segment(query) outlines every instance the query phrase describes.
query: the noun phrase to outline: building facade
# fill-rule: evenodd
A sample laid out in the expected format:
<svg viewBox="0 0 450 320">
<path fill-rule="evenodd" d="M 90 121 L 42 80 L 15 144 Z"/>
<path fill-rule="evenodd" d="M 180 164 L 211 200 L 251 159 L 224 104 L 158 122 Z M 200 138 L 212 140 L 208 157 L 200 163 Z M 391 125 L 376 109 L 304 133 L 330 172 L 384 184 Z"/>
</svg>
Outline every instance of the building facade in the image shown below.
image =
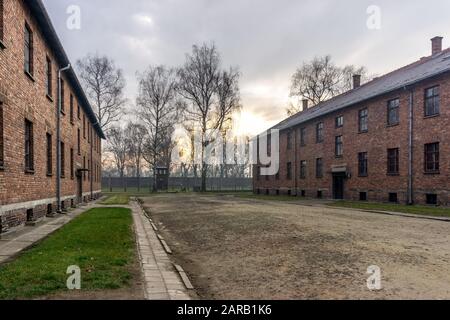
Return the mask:
<svg viewBox="0 0 450 320">
<path fill-rule="evenodd" d="M 442 37 L 432 38 L 432 55 L 360 86 L 360 76 L 354 76 L 354 89 L 309 109 L 305 101 L 303 111 L 272 128 L 280 131 L 279 173 L 273 176 L 261 176 L 261 164 L 254 167 L 254 192 L 261 194 L 288 194 L 305 197 L 417 204 L 450 205 L 450 49 L 442 50 Z"/>
<path fill-rule="evenodd" d="M 32 223 L 48 215 L 54 214 L 57 208 L 57 181 L 58 175 L 57 160 L 58 79 L 58 70 L 70 64 L 41 1 L 13 0 L 0 0 L 0 234 L 21 226 L 28 222 Z M 61 91 L 60 133 L 60 206 L 63 210 L 98 197 L 101 192 L 101 146 L 104 135 L 73 70 L 62 72 Z"/>
</svg>

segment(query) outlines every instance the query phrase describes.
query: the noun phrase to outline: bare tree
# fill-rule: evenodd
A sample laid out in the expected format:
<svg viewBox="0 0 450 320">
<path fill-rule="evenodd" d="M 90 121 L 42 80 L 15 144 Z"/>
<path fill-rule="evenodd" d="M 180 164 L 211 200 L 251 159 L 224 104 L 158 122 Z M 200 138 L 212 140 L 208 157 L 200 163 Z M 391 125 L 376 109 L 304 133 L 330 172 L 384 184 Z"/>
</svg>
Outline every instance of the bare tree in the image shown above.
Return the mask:
<svg viewBox="0 0 450 320">
<path fill-rule="evenodd" d="M 369 78 L 366 67 L 358 67 L 350 65 L 342 68 L 337 66 L 333 63 L 330 55 L 322 57 L 315 57 L 312 61 L 305 63 L 297 69 L 292 78 L 291 91 L 291 97 L 296 97 L 299 103 L 290 105 L 287 111 L 289 116 L 301 111 L 300 100 L 305 99 L 309 101 L 312 105 L 316 105 L 351 89 L 352 89 L 352 76 L 355 74 L 361 74 L 363 81 L 367 81 Z"/>
<path fill-rule="evenodd" d="M 113 156 L 116 167 L 120 177 L 122 181 L 123 187 L 126 188 L 124 181 L 125 169 L 127 164 L 128 146 L 125 134 L 125 132 L 120 126 L 115 126 L 110 129 L 109 136 L 107 151 L 111 152 Z"/>
<path fill-rule="evenodd" d="M 137 179 L 137 183 L 138 191 L 140 191 L 140 185 L 141 170 L 143 155 L 144 144 L 147 133 L 146 128 L 142 124 L 138 123 L 129 122 L 125 130 L 126 142 L 128 146 L 128 154 L 130 161 L 135 169 Z"/>
<path fill-rule="evenodd" d="M 110 126 L 121 119 L 122 109 L 126 101 L 124 98 L 123 93 L 125 86 L 125 81 L 122 70 L 116 67 L 113 61 L 106 56 L 102 56 L 89 54 L 82 59 L 77 61 L 77 68 L 79 69 L 81 81 L 90 101 L 93 106 L 101 128 L 107 133 Z"/>
<path fill-rule="evenodd" d="M 139 91 L 137 99 L 138 113 L 141 119 L 145 124 L 147 129 L 148 137 L 143 156 L 153 170 L 153 191 L 156 191 L 156 168 L 163 157 L 165 149 L 169 145 L 168 140 L 172 136 L 174 128 L 178 118 L 178 106 L 176 102 L 176 75 L 175 71 L 164 66 L 150 66 L 144 73 L 138 74 L 139 86 Z"/>
<path fill-rule="evenodd" d="M 186 61 L 183 67 L 179 69 L 178 74 L 179 78 L 178 91 L 180 95 L 184 98 L 184 112 L 186 120 L 194 122 L 200 130 L 201 138 L 201 169 L 202 183 L 201 190 L 206 192 L 206 178 L 208 169 L 205 157 L 205 149 L 214 139 L 215 135 L 219 134 L 224 123 L 231 117 L 232 113 L 240 107 L 239 102 L 239 93 L 238 88 L 239 72 L 233 68 L 228 71 L 221 71 L 221 58 L 219 53 L 214 45 L 203 44 L 202 46 L 194 45 L 191 54 L 186 55 Z"/>
</svg>

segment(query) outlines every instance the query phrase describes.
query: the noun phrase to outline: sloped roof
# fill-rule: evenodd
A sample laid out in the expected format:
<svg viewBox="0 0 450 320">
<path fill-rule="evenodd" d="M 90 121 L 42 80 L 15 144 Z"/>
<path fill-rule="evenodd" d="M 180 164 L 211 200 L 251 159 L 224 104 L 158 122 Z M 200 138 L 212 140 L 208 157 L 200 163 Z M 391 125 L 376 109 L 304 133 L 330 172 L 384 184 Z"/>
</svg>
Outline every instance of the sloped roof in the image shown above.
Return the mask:
<svg viewBox="0 0 450 320">
<path fill-rule="evenodd" d="M 368 82 L 360 87 L 349 91 L 317 105 L 316 106 L 300 112 L 274 126 L 272 129 L 284 130 L 319 117 L 368 100 L 387 93 L 392 92 L 444 73 L 450 71 L 450 48 L 435 55 L 424 58 L 411 64 Z"/>
<path fill-rule="evenodd" d="M 36 20 L 45 39 L 46 39 L 47 43 L 52 50 L 60 67 L 64 67 L 71 63 L 62 45 L 52 24 L 48 14 L 43 4 L 42 0 L 25 0 L 26 5 L 29 7 L 32 14 Z M 73 68 L 70 68 L 65 74 L 74 91 L 77 96 L 81 106 L 86 113 L 95 130 L 102 139 L 106 139 L 105 135 L 91 106 L 89 100 L 88 100 Z"/>
</svg>

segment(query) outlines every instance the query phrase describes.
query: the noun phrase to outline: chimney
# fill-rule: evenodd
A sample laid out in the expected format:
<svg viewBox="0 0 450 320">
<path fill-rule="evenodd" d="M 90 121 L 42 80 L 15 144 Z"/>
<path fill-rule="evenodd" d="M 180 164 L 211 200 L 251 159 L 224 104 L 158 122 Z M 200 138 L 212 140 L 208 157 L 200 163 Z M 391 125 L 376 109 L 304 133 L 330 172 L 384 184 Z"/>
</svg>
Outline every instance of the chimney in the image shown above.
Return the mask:
<svg viewBox="0 0 450 320">
<path fill-rule="evenodd" d="M 441 52 L 442 50 L 442 41 L 443 37 L 437 36 L 431 39 L 432 45 L 432 55 L 435 55 Z"/>
<path fill-rule="evenodd" d="M 359 88 L 361 85 L 361 75 L 356 74 L 354 75 L 353 76 L 353 89 Z"/>
<path fill-rule="evenodd" d="M 309 101 L 306 99 L 304 99 L 302 100 L 303 104 L 303 111 L 307 110 L 309 107 Z"/>
</svg>

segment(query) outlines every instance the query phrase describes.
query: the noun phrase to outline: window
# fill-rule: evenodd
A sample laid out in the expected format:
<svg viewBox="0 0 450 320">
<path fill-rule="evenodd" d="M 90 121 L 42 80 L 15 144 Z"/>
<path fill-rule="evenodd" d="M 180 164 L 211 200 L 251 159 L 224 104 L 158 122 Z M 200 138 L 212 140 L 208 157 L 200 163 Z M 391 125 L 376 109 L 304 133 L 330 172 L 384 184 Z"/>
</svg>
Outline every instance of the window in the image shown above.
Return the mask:
<svg viewBox="0 0 450 320">
<path fill-rule="evenodd" d="M 290 130 L 287 134 L 287 149 L 290 150 L 292 149 L 292 133 Z"/>
<path fill-rule="evenodd" d="M 302 179 L 306 179 L 307 171 L 307 161 L 303 160 L 300 163 L 300 178 Z"/>
<path fill-rule="evenodd" d="M 341 136 L 337 136 L 335 139 L 335 156 L 338 157 L 342 157 L 343 155 L 343 137 Z"/>
<path fill-rule="evenodd" d="M 62 141 L 60 144 L 61 165 L 61 178 L 64 178 L 65 176 L 65 145 Z"/>
<path fill-rule="evenodd" d="M 4 166 L 4 144 L 3 125 L 3 105 L 0 101 L 0 168 L 3 168 Z"/>
<path fill-rule="evenodd" d="M 33 147 L 34 149 L 33 134 L 33 123 L 30 121 L 26 119 L 25 122 L 25 171 L 28 172 L 33 172 L 34 170 L 34 152 Z"/>
<path fill-rule="evenodd" d="M 292 163 L 290 162 L 288 163 L 287 164 L 287 179 L 290 180 L 292 179 Z"/>
<path fill-rule="evenodd" d="M 323 191 L 319 190 L 317 192 L 317 197 L 318 199 L 322 199 L 323 197 Z"/>
<path fill-rule="evenodd" d="M 52 174 L 52 135 L 48 133 L 46 135 L 47 159 L 47 176 L 51 176 Z"/>
<path fill-rule="evenodd" d="M 280 175 L 279 171 L 278 171 L 275 176 L 275 179 L 278 180 L 280 179 Z"/>
<path fill-rule="evenodd" d="M 77 116 L 78 120 L 81 120 L 81 114 L 80 105 L 77 104 Z"/>
<path fill-rule="evenodd" d="M 306 197 L 306 190 L 301 190 L 301 197 Z"/>
<path fill-rule="evenodd" d="M 440 105 L 439 86 L 434 86 L 436 87 L 429 88 L 425 90 L 425 117 L 438 115 L 440 111 Z"/>
<path fill-rule="evenodd" d="M 368 174 L 368 159 L 367 152 L 362 152 L 358 154 L 358 173 L 360 177 L 366 177 Z"/>
<path fill-rule="evenodd" d="M 399 149 L 397 148 L 393 148 L 395 149 L 388 149 L 388 156 L 387 154 L 388 159 L 387 172 L 389 175 L 395 175 L 399 174 Z"/>
<path fill-rule="evenodd" d="M 301 128 L 300 131 L 300 145 L 302 146 L 306 146 L 306 128 Z"/>
<path fill-rule="evenodd" d="M 90 181 L 91 171 L 92 173 L 91 168 L 91 164 L 89 158 L 88 161 L 88 167 L 87 180 Z"/>
<path fill-rule="evenodd" d="M 48 97 L 52 97 L 52 63 L 49 57 L 47 57 L 46 60 L 46 93 Z"/>
<path fill-rule="evenodd" d="M 368 109 L 364 109 L 359 111 L 359 132 L 362 133 L 367 132 L 368 130 Z"/>
<path fill-rule="evenodd" d="M 322 178 L 323 176 L 323 159 L 321 158 L 317 158 L 316 161 L 316 177 L 318 178 Z"/>
<path fill-rule="evenodd" d="M 3 4 L 3 0 L 0 0 L 0 49 L 4 48 L 3 47 L 1 43 L 3 40 L 4 36 L 4 32 L 3 28 L 4 24 L 3 17 L 4 8 Z"/>
<path fill-rule="evenodd" d="M 367 192 L 360 192 L 359 196 L 359 200 L 362 201 L 367 201 L 368 197 L 367 196 Z"/>
<path fill-rule="evenodd" d="M 336 128 L 340 128 L 343 127 L 344 123 L 344 117 L 342 116 L 340 116 L 336 118 L 336 124 L 335 122 Z"/>
<path fill-rule="evenodd" d="M 438 203 L 438 199 L 436 194 L 426 194 L 426 204 L 429 205 L 437 205 Z"/>
<path fill-rule="evenodd" d="M 63 79 L 60 80 L 61 90 L 61 111 L 64 115 L 65 111 L 65 83 Z"/>
<path fill-rule="evenodd" d="M 70 176 L 73 181 L 74 178 L 74 151 L 72 147 L 70 150 Z"/>
<path fill-rule="evenodd" d="M 84 114 L 83 115 L 83 138 L 86 139 L 86 118 Z"/>
<path fill-rule="evenodd" d="M 389 193 L 389 202 L 394 203 L 398 203 L 398 194 L 396 193 Z"/>
<path fill-rule="evenodd" d="M 392 126 L 395 125 L 399 124 L 399 111 L 400 103 L 399 99 L 393 99 L 388 102 L 388 117 L 387 122 L 388 120 L 388 125 Z"/>
<path fill-rule="evenodd" d="M 425 144 L 425 172 L 430 173 L 435 173 L 439 172 L 440 167 L 439 166 L 439 143 L 433 143 L 429 144 Z"/>
<path fill-rule="evenodd" d="M 24 34 L 24 69 L 27 74 L 32 75 L 33 75 L 33 34 L 28 24 L 25 25 Z"/>
<path fill-rule="evenodd" d="M 317 143 L 319 143 L 323 142 L 324 138 L 323 134 L 324 124 L 322 123 L 318 123 L 316 129 L 316 139 Z"/>
<path fill-rule="evenodd" d="M 78 155 L 81 155 L 81 135 L 79 127 L 77 130 L 77 149 Z"/>
<path fill-rule="evenodd" d="M 84 155 L 83 160 L 83 169 L 86 169 L 86 158 Z M 84 170 L 83 172 L 83 178 L 84 182 L 86 179 L 86 175 Z M 260 176 L 260 172 L 259 170 L 258 176 Z"/>
<path fill-rule="evenodd" d="M 72 125 L 74 122 L 74 98 L 72 94 L 70 94 L 70 107 L 69 105 L 70 111 L 69 109 L 70 115 L 70 121 Z"/>
</svg>

